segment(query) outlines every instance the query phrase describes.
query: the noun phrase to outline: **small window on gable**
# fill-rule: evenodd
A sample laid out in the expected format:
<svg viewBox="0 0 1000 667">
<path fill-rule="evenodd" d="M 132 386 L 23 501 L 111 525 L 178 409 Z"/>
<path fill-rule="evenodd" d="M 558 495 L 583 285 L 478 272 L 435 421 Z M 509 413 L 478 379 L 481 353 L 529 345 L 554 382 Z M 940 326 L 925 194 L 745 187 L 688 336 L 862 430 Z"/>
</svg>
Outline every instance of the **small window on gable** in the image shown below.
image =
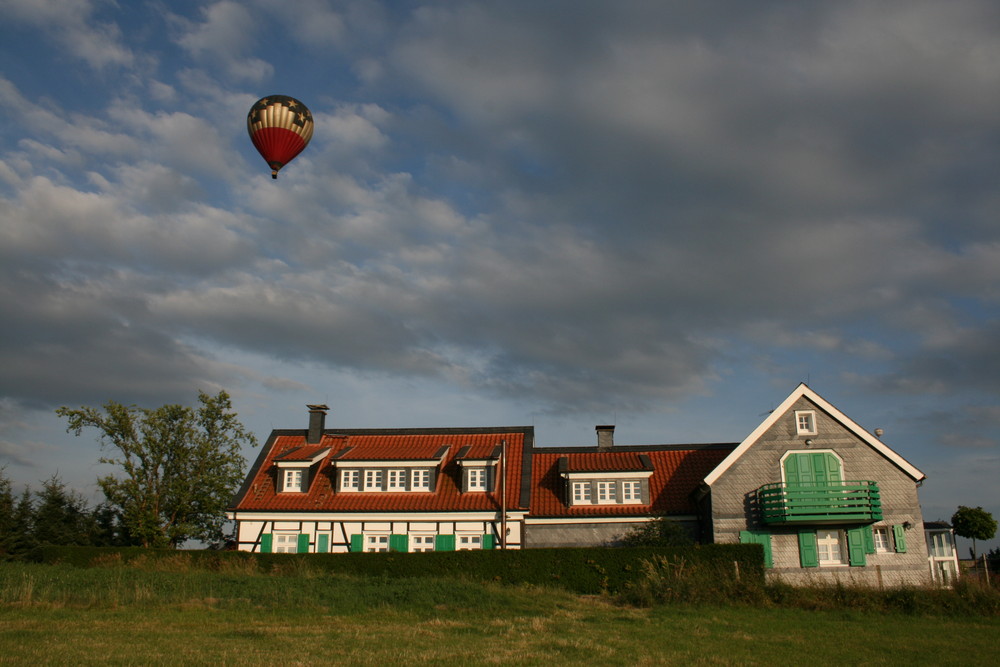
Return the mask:
<svg viewBox="0 0 1000 667">
<path fill-rule="evenodd" d="M 303 492 L 303 470 L 299 469 L 285 469 L 283 477 L 283 492 Z"/>
<path fill-rule="evenodd" d="M 795 411 L 797 435 L 817 435 L 816 416 L 814 411 Z"/>
</svg>

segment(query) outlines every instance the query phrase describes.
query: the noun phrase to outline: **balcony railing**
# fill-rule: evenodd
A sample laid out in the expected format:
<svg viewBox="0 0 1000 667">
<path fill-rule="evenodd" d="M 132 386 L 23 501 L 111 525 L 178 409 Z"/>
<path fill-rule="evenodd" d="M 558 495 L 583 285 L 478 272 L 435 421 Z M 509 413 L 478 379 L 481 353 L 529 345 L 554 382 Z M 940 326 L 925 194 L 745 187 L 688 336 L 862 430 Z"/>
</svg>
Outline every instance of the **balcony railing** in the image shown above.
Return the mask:
<svg viewBox="0 0 1000 667">
<path fill-rule="evenodd" d="M 846 481 L 842 482 L 823 482 L 789 485 L 782 483 L 767 484 L 756 490 L 756 499 L 762 522 L 766 524 L 869 523 L 883 519 L 878 484 L 873 481 Z"/>
</svg>

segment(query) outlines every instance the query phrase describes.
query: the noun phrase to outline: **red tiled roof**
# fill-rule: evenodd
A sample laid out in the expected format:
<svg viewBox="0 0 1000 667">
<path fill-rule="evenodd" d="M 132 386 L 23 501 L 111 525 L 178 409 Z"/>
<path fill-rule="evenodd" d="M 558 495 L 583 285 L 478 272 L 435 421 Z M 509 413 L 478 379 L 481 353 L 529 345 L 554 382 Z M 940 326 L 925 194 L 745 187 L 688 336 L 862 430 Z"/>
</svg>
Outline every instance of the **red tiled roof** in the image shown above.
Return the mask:
<svg viewBox="0 0 1000 667">
<path fill-rule="evenodd" d="M 679 446 L 621 448 L 612 452 L 577 449 L 569 450 L 561 448 L 548 451 L 544 448 L 535 448 L 532 453 L 532 494 L 530 515 L 538 517 L 582 516 L 609 516 L 651 514 L 695 514 L 696 508 L 691 495 L 703 478 L 731 452 L 735 445 Z M 619 471 L 642 470 L 639 455 L 648 456 L 655 470 L 649 480 L 651 502 L 650 506 L 640 505 L 593 505 L 569 507 L 564 502 L 565 481 L 559 474 L 559 458 L 568 457 L 568 471 Z"/>
<path fill-rule="evenodd" d="M 640 452 L 610 451 L 597 451 L 584 454 L 573 454 L 567 455 L 569 472 L 641 471 L 646 469 L 644 462 L 640 458 Z"/>
<path fill-rule="evenodd" d="M 292 449 L 305 447 L 306 432 L 273 432 L 255 464 L 248 479 L 238 494 L 233 509 L 237 511 L 414 512 L 459 511 L 494 511 L 500 508 L 500 483 L 494 492 L 461 493 L 459 485 L 461 471 L 456 457 L 463 447 L 471 446 L 466 458 L 489 458 L 500 441 L 507 441 L 507 508 L 518 508 L 521 495 L 523 452 L 526 444 L 530 447 L 533 436 L 530 426 L 468 429 L 414 429 L 339 431 L 335 434 L 324 434 L 320 443 L 311 449 L 330 449 L 332 453 L 310 468 L 309 489 L 306 493 L 276 493 L 276 459 Z M 436 487 L 433 492 L 335 492 L 335 463 L 347 461 L 374 460 L 383 461 L 424 459 L 436 462 L 436 456 L 445 445 L 450 445 L 440 466 Z"/>
<path fill-rule="evenodd" d="M 285 462 L 292 461 L 309 461 L 325 450 L 329 450 L 329 447 L 321 446 L 307 446 L 294 448 L 290 450 L 284 450 L 284 453 L 276 457 Z"/>
</svg>

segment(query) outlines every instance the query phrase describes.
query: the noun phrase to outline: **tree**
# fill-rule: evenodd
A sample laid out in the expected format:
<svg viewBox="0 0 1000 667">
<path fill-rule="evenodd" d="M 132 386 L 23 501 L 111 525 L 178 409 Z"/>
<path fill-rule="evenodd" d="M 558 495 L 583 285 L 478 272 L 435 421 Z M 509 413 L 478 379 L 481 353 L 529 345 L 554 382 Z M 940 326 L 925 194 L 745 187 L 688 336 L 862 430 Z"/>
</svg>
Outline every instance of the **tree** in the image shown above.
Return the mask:
<svg viewBox="0 0 1000 667">
<path fill-rule="evenodd" d="M 41 491 L 37 493 L 37 503 L 34 508 L 33 525 L 33 535 L 35 542 L 41 545 L 90 545 L 93 532 L 93 518 L 83 497 L 74 491 L 67 490 L 64 484 L 56 474 L 49 479 L 43 482 Z"/>
<path fill-rule="evenodd" d="M 976 557 L 976 540 L 989 540 L 995 536 L 997 528 L 997 522 L 990 513 L 980 507 L 972 508 L 960 505 L 950 520 L 956 535 L 973 540 L 972 555 L 974 561 Z"/>
<path fill-rule="evenodd" d="M 77 409 L 59 408 L 56 413 L 68 419 L 67 431 L 79 436 L 85 427 L 98 429 L 102 449 L 111 451 L 113 455 L 101 458 L 99 462 L 120 467 L 120 473 L 99 477 L 98 483 L 118 518 L 118 523 L 133 543 L 145 546 L 177 546 L 191 538 L 211 543 L 224 540 L 225 513 L 234 492 L 243 479 L 246 462 L 241 453 L 243 445 L 256 446 L 256 440 L 242 425 L 233 411 L 228 393 L 222 391 L 214 397 L 200 391 L 198 408 L 169 404 L 153 409 L 125 406 L 110 400 L 101 410 L 85 407 Z"/>
<path fill-rule="evenodd" d="M 631 547 L 646 546 L 685 546 L 693 544 L 693 540 L 689 531 L 677 521 L 666 516 L 662 516 L 648 522 L 634 526 L 622 537 L 620 542 L 621 546 Z"/>
</svg>

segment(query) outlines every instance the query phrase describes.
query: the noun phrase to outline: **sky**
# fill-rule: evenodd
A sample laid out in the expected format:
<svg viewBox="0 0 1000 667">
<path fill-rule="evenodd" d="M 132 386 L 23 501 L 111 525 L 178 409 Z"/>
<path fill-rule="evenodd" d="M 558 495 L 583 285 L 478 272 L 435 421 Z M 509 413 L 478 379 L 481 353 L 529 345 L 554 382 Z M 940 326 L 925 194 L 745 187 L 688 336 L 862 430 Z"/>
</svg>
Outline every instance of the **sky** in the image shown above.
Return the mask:
<svg viewBox="0 0 1000 667">
<path fill-rule="evenodd" d="M 867 2 L 592 2 L 585 0 L 479 2 L 265 1 L 0 0 L 0 465 L 16 484 L 37 486 L 54 474 L 86 496 L 95 495 L 101 449 L 93 431 L 74 437 L 54 411 L 61 406 L 195 404 L 199 392 L 228 391 L 243 423 L 264 440 L 272 428 L 306 428 L 308 402 L 330 405 L 329 428 L 532 425 L 541 446 L 596 445 L 594 425 L 614 423 L 618 444 L 739 442 L 802 381 L 869 430 L 884 428 L 883 441 L 928 476 L 920 491 L 925 520 L 948 519 L 958 505 L 979 506 L 1000 516 L 1000 5 L 990 0 Z M 255 100 L 269 94 L 293 95 L 310 107 L 316 122 L 312 144 L 275 179 L 246 136 L 246 113 Z"/>
</svg>

